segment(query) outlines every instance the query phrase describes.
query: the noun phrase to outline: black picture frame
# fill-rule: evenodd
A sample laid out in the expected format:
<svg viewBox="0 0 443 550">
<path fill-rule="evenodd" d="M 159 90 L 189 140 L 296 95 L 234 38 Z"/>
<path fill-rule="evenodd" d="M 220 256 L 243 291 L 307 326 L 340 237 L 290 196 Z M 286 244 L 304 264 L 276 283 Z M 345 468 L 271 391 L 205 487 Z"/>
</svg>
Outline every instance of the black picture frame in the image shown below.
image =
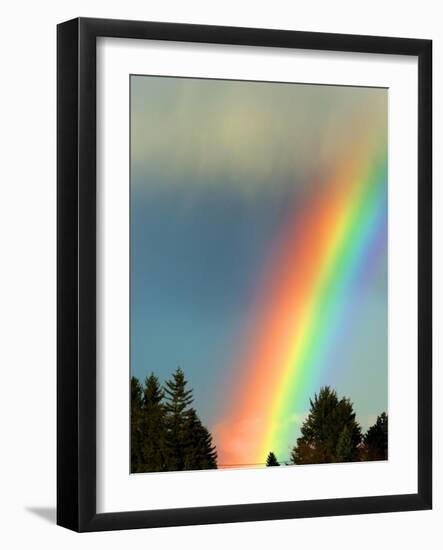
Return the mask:
<svg viewBox="0 0 443 550">
<path fill-rule="evenodd" d="M 432 44 L 430 40 L 243 28 L 152 22 L 78 18 L 59 24 L 57 31 L 57 141 L 57 272 L 57 524 L 79 532 L 139 528 L 312 517 L 431 509 L 432 505 L 432 210 Z M 418 382 L 418 490 L 416 494 L 216 506 L 97 514 L 96 507 L 96 253 L 96 42 L 97 37 L 107 37 L 288 48 L 416 56 L 418 60 L 418 352 L 417 362 Z"/>
</svg>

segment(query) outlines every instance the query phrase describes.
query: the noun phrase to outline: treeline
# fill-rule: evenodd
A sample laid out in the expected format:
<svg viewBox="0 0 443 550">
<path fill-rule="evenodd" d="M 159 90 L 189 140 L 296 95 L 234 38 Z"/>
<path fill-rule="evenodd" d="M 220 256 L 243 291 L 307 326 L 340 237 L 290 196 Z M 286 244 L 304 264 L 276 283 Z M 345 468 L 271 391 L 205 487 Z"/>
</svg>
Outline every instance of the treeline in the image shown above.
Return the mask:
<svg viewBox="0 0 443 550">
<path fill-rule="evenodd" d="M 145 379 L 143 384 L 135 377 L 131 377 L 131 473 L 211 469 L 217 468 L 217 453 L 211 434 L 201 421 L 193 406 L 193 391 L 189 389 L 182 369 L 178 368 L 162 387 L 154 373 Z M 382 460 L 388 459 L 388 416 L 384 411 L 364 434 L 357 420 L 352 402 L 346 397 L 338 398 L 336 391 L 326 385 L 310 401 L 310 410 L 300 429 L 301 434 L 292 448 L 289 459 L 282 462 L 286 465 L 314 464 Z M 267 457 L 266 466 L 281 466 L 277 456 L 271 451 Z"/>
<path fill-rule="evenodd" d="M 162 387 L 157 377 L 153 374 L 146 378 L 143 385 L 136 377 L 131 378 L 131 473 L 188 470 L 217 469 L 217 454 L 210 432 L 204 427 L 192 405 L 193 401 L 192 389 L 188 389 L 182 368 L 178 368 Z"/>
<path fill-rule="evenodd" d="M 363 434 L 360 426 L 357 421 L 352 402 L 346 397 L 339 399 L 335 391 L 327 386 L 321 389 L 310 402 L 310 409 L 307 417 L 301 427 L 301 434 L 292 450 L 288 464 L 312 464 L 383 460 L 388 460 L 388 415 L 384 412 L 378 416 L 376 422 Z M 275 454 L 271 451 L 268 456 L 266 466 L 280 466 Z"/>
</svg>

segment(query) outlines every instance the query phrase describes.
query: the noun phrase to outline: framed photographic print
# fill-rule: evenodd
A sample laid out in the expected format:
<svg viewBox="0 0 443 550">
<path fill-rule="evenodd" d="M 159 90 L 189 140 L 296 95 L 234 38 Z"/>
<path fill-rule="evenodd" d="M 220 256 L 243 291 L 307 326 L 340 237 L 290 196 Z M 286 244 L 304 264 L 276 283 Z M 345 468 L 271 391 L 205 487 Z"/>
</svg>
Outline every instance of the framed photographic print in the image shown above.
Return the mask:
<svg viewBox="0 0 443 550">
<path fill-rule="evenodd" d="M 432 308 L 431 167 L 432 43 L 427 40 L 81 18 L 58 25 L 58 524 L 77 531 L 105 530 L 428 509 L 432 506 L 432 390 L 431 379 Z"/>
</svg>

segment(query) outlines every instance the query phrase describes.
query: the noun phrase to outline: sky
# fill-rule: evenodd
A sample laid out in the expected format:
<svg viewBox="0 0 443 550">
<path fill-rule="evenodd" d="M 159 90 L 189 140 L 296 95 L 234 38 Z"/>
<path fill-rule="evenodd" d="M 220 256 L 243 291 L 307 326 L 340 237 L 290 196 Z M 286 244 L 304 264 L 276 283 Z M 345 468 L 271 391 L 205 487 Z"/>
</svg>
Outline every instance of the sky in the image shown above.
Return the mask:
<svg viewBox="0 0 443 550">
<path fill-rule="evenodd" d="M 271 430 L 270 412 L 274 405 L 267 408 L 251 401 L 255 378 L 262 375 L 243 363 L 241 357 L 253 357 L 264 329 L 254 330 L 257 323 L 263 328 L 275 301 L 267 282 L 285 261 L 279 253 L 290 227 L 298 239 L 311 246 L 315 206 L 320 201 L 326 213 L 341 190 L 350 197 L 359 180 L 369 189 L 375 178 L 363 178 L 387 146 L 387 89 L 143 76 L 131 76 L 131 373 L 142 380 L 153 371 L 163 382 L 180 365 L 194 391 L 195 407 L 204 424 L 213 432 L 220 459 L 256 463 L 258 454 L 244 442 L 240 453 L 227 440 L 234 426 L 245 420 L 242 404 L 250 401 L 260 430 Z M 377 235 L 360 249 L 360 262 L 365 268 L 342 276 L 356 279 L 339 291 L 346 308 L 338 310 L 331 325 L 324 329 L 325 352 L 322 358 L 303 362 L 304 383 L 294 376 L 285 397 L 292 406 L 283 408 L 287 443 L 273 443 L 284 456 L 299 434 L 300 424 L 308 410 L 310 397 L 327 383 L 352 400 L 361 425 L 366 429 L 387 406 L 387 209 L 378 216 Z M 273 394 L 280 391 L 281 367 L 270 360 L 267 367 Z M 295 244 L 285 255 L 296 280 L 302 257 Z M 387 183 L 384 175 L 380 195 L 387 196 Z M 322 302 L 317 301 L 316 319 L 321 317 Z M 278 349 L 280 337 L 276 336 L 272 349 Z M 293 340 L 298 338 L 295 319 Z M 363 199 L 362 214 L 369 199 Z"/>
</svg>

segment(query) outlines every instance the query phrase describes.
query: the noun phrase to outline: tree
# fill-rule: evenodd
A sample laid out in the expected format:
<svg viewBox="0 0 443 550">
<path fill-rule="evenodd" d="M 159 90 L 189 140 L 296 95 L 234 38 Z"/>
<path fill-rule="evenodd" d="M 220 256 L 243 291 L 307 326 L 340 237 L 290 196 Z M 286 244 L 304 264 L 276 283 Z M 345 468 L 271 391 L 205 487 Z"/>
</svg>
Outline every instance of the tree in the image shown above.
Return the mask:
<svg viewBox="0 0 443 550">
<path fill-rule="evenodd" d="M 375 424 L 370 427 L 364 437 L 364 456 L 365 460 L 387 460 L 388 456 L 388 415 L 384 412 L 379 416 L 378 416 Z"/>
<path fill-rule="evenodd" d="M 165 471 L 167 459 L 166 442 L 165 438 L 166 432 L 166 423 L 165 408 L 162 403 L 163 395 L 158 378 L 153 373 L 145 379 L 145 384 L 143 392 L 142 407 L 141 429 L 142 437 L 141 449 L 142 463 L 142 471 L 147 472 L 152 472 Z"/>
<path fill-rule="evenodd" d="M 187 415 L 184 438 L 185 442 L 185 447 L 183 461 L 183 470 L 217 469 L 217 456 L 216 449 L 213 443 L 211 434 L 201 422 L 197 415 L 195 409 L 190 409 Z"/>
<path fill-rule="evenodd" d="M 354 459 L 354 455 L 353 451 L 351 434 L 347 426 L 345 425 L 339 435 L 336 450 L 336 462 L 349 462 Z"/>
<path fill-rule="evenodd" d="M 301 428 L 301 435 L 291 453 L 291 462 L 297 464 L 328 463 L 342 461 L 352 461 L 358 459 L 358 449 L 361 439 L 361 429 L 355 418 L 356 416 L 351 401 L 347 398 L 338 399 L 336 392 L 327 386 L 320 389 L 319 395 L 315 394 L 314 400 L 310 399 L 310 411 Z"/>
<path fill-rule="evenodd" d="M 135 473 L 142 471 L 142 441 L 143 439 L 141 427 L 142 413 L 142 388 L 137 378 L 133 377 L 131 379 L 131 472 Z"/>
<path fill-rule="evenodd" d="M 268 455 L 267 459 L 266 464 L 267 467 L 280 466 L 280 465 L 274 453 L 271 451 Z"/>
<path fill-rule="evenodd" d="M 189 470 L 217 468 L 217 452 L 210 433 L 200 420 L 195 409 L 190 407 L 193 401 L 192 390 L 188 389 L 182 368 L 178 368 L 162 389 L 157 377 L 153 374 L 146 378 L 143 388 L 135 376 L 131 380 L 131 472 L 147 472 Z"/>
<path fill-rule="evenodd" d="M 164 392 L 166 400 L 165 406 L 166 418 L 166 430 L 165 437 L 167 457 L 167 469 L 171 471 L 183 470 L 186 447 L 187 443 L 186 439 L 189 438 L 189 416 L 190 406 L 193 401 L 192 390 L 186 389 L 187 382 L 185 379 L 183 371 L 179 366 L 171 377 L 173 378 L 165 382 Z"/>
</svg>

